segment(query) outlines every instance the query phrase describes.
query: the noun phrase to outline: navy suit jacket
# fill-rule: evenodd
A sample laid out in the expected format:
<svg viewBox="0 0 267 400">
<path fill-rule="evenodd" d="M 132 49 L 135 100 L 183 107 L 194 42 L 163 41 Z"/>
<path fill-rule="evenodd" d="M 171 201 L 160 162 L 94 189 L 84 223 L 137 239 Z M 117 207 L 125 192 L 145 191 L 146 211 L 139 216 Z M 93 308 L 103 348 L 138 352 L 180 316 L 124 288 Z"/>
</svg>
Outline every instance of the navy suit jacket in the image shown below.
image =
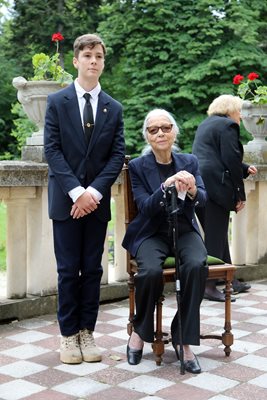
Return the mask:
<svg viewBox="0 0 267 400">
<path fill-rule="evenodd" d="M 129 225 L 125 236 L 122 245 L 135 257 L 138 248 L 143 241 L 157 232 L 162 221 L 162 207 L 164 207 L 164 201 L 160 178 L 154 154 L 152 152 L 148 154 L 132 160 L 129 164 L 129 170 L 134 198 L 138 209 L 138 215 Z M 192 174 L 196 178 L 197 194 L 193 201 L 186 196 L 184 203 L 183 212 L 195 231 L 200 234 L 199 228 L 195 218 L 194 210 L 196 206 L 204 206 L 207 198 L 205 187 L 199 172 L 197 158 L 192 154 L 172 153 L 175 167 L 175 171 L 185 170 Z"/>
<path fill-rule="evenodd" d="M 78 186 L 86 187 L 90 185 L 104 195 L 95 213 L 100 220 L 107 222 L 110 218 L 110 189 L 121 170 L 124 159 L 125 148 L 123 132 L 122 105 L 103 91 L 99 93 L 98 105 L 94 129 L 89 146 L 86 146 L 85 137 L 80 114 L 77 96 L 73 83 L 70 86 L 48 96 L 45 121 L 44 138 L 45 155 L 49 166 L 48 198 L 49 212 L 49 218 L 57 220 L 65 220 L 70 217 L 70 213 L 73 203 L 68 192 Z"/>
</svg>

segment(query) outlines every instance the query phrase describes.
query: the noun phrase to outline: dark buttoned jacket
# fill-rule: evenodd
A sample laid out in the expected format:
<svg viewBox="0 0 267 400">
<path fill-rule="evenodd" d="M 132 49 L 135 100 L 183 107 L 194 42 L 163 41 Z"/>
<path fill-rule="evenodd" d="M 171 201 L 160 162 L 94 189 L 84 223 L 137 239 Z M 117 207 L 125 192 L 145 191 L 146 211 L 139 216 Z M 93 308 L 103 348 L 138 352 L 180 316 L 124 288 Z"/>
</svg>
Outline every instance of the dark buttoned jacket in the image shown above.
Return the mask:
<svg viewBox="0 0 267 400">
<path fill-rule="evenodd" d="M 45 154 L 49 167 L 48 199 L 49 209 L 49 215 L 51 219 L 62 220 L 69 218 L 73 203 L 67 192 L 79 186 L 87 187 L 90 185 L 101 193 L 103 197 L 95 213 L 100 220 L 107 222 L 110 218 L 110 195 L 111 187 L 118 175 L 123 165 L 125 149 L 123 132 L 122 105 L 103 91 L 100 92 L 99 97 L 94 129 L 89 146 L 87 146 L 81 119 L 76 91 L 73 83 L 70 86 L 48 96 L 44 135 Z"/>
<path fill-rule="evenodd" d="M 162 218 L 166 218 L 166 214 L 162 212 L 165 205 L 164 193 L 161 188 L 161 183 L 160 176 L 154 154 L 152 152 L 148 154 L 132 160 L 129 164 L 129 170 L 134 198 L 138 209 L 138 215 L 129 225 L 123 241 L 123 245 L 134 257 L 141 243 L 147 238 L 152 236 L 157 233 L 162 222 Z M 183 170 L 187 171 L 195 177 L 197 189 L 197 194 L 193 201 L 186 196 L 183 206 L 183 212 L 193 229 L 200 234 L 198 225 L 196 221 L 194 211 L 196 206 L 204 206 L 207 198 L 205 188 L 199 171 L 197 158 L 192 154 L 173 153 L 172 156 L 174 163 L 175 172 Z"/>
<path fill-rule="evenodd" d="M 198 158 L 200 170 L 209 198 L 213 201 L 228 210 L 235 210 L 237 202 L 246 200 L 244 185 L 243 179 L 248 176 L 248 165 L 242 162 L 243 156 L 243 147 L 239 139 L 240 133 L 239 125 L 232 119 L 224 115 L 212 115 L 203 121 L 199 126 L 196 132 L 193 144 L 192 151 Z"/>
</svg>

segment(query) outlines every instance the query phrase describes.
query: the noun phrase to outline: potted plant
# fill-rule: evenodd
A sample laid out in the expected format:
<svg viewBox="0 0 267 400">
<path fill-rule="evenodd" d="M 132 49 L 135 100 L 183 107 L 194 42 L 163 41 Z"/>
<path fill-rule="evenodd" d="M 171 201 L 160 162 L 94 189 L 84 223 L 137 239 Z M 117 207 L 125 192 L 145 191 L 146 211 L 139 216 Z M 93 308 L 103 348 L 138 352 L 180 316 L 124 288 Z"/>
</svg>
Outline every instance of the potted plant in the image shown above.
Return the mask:
<svg viewBox="0 0 267 400">
<path fill-rule="evenodd" d="M 34 71 L 34 75 L 31 81 L 38 81 L 42 80 L 49 81 L 53 81 L 58 83 L 63 86 L 72 82 L 72 75 L 65 71 L 60 65 L 59 61 L 60 57 L 59 48 L 59 42 L 65 39 L 60 32 L 52 34 L 52 41 L 56 43 L 56 50 L 55 54 L 50 57 L 44 53 L 40 53 L 36 54 L 32 57 L 32 62 Z"/>
<path fill-rule="evenodd" d="M 254 72 L 252 72 L 247 75 L 246 81 L 244 76 L 239 74 L 234 76 L 233 80 L 233 84 L 238 85 L 237 93 L 243 100 L 247 100 L 254 104 L 261 105 L 267 104 L 267 86 L 264 85 L 263 86 L 258 74 Z"/>
<path fill-rule="evenodd" d="M 43 137 L 44 121 L 47 98 L 48 94 L 56 91 L 72 82 L 72 75 L 66 72 L 60 65 L 59 61 L 60 57 L 59 48 L 59 44 L 65 37 L 59 32 L 53 34 L 51 39 L 56 45 L 56 52 L 51 56 L 44 53 L 35 54 L 32 58 L 32 62 L 34 74 L 30 80 L 27 80 L 22 76 L 14 78 L 12 84 L 17 90 L 17 97 L 28 117 L 31 120 L 37 125 L 38 131 L 33 133 L 31 137 L 28 137 L 26 142 L 27 146 L 43 146 Z M 40 152 L 43 153 L 43 149 L 37 150 L 37 157 L 40 162 Z M 22 150 L 22 158 L 25 159 L 25 158 Z M 43 161 L 43 155 L 41 155 L 41 161 Z"/>
<path fill-rule="evenodd" d="M 246 78 L 240 74 L 234 76 L 233 80 L 233 84 L 238 86 L 236 94 L 244 100 L 241 112 L 243 124 L 247 131 L 252 134 L 253 138 L 245 147 L 245 151 L 247 154 L 247 161 L 259 163 L 267 163 L 267 143 L 265 139 L 267 135 L 267 86 L 263 85 L 259 75 L 255 72 L 250 72 Z"/>
</svg>

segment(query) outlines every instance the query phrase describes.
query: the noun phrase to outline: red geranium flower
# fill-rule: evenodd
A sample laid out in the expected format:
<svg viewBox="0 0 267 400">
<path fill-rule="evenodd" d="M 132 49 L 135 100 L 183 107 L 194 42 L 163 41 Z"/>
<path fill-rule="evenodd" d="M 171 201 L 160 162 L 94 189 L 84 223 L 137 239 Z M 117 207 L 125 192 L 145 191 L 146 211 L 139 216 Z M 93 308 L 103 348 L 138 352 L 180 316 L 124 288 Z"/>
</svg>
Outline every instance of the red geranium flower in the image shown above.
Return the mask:
<svg viewBox="0 0 267 400">
<path fill-rule="evenodd" d="M 254 104 L 267 104 L 267 86 L 262 84 L 259 74 L 255 72 L 252 72 L 247 75 L 246 79 L 244 79 L 244 76 L 239 74 L 233 77 L 233 84 L 238 85 L 237 90 L 237 94 L 241 99 L 249 101 Z"/>
<path fill-rule="evenodd" d="M 52 41 L 60 41 L 64 40 L 64 39 L 63 35 L 59 32 L 55 33 L 52 35 Z"/>
<path fill-rule="evenodd" d="M 56 53 L 59 53 L 59 42 L 63 40 L 64 40 L 64 39 L 63 35 L 59 32 L 56 32 L 58 33 L 54 33 L 52 36 L 52 39 L 50 39 L 54 42 L 56 42 Z"/>
<path fill-rule="evenodd" d="M 255 80 L 255 79 L 259 78 L 259 75 L 257 73 L 253 72 L 252 72 L 248 74 L 247 78 L 251 81 Z"/>
<path fill-rule="evenodd" d="M 238 85 L 243 81 L 244 77 L 243 75 L 238 74 L 234 76 L 233 80 L 233 84 Z"/>
</svg>

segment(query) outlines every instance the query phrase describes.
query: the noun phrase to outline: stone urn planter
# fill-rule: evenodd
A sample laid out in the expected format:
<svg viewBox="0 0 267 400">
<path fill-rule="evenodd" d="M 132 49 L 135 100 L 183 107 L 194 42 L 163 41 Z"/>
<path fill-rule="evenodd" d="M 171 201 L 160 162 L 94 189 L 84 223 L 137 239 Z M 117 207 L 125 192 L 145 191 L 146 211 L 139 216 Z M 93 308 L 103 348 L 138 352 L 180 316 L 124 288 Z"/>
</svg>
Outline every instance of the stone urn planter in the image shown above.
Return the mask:
<svg viewBox="0 0 267 400">
<path fill-rule="evenodd" d="M 48 94 L 59 90 L 63 87 L 59 83 L 52 81 L 28 81 L 22 77 L 15 77 L 12 82 L 13 86 L 17 89 L 17 97 L 29 119 L 33 121 L 38 126 L 38 131 L 33 133 L 32 136 L 27 138 L 26 145 L 22 150 L 22 160 L 30 160 L 40 162 L 44 162 L 43 150 L 44 138 L 43 140 L 44 130 L 44 121 Z"/>
<path fill-rule="evenodd" d="M 267 162 L 267 143 L 266 139 L 267 133 L 267 104 L 263 105 L 259 104 L 254 104 L 249 101 L 244 101 L 242 107 L 241 113 L 242 117 L 242 121 L 245 128 L 253 137 L 253 140 L 248 142 L 244 147 L 245 153 L 245 159 L 247 163 L 266 164 Z"/>
</svg>

